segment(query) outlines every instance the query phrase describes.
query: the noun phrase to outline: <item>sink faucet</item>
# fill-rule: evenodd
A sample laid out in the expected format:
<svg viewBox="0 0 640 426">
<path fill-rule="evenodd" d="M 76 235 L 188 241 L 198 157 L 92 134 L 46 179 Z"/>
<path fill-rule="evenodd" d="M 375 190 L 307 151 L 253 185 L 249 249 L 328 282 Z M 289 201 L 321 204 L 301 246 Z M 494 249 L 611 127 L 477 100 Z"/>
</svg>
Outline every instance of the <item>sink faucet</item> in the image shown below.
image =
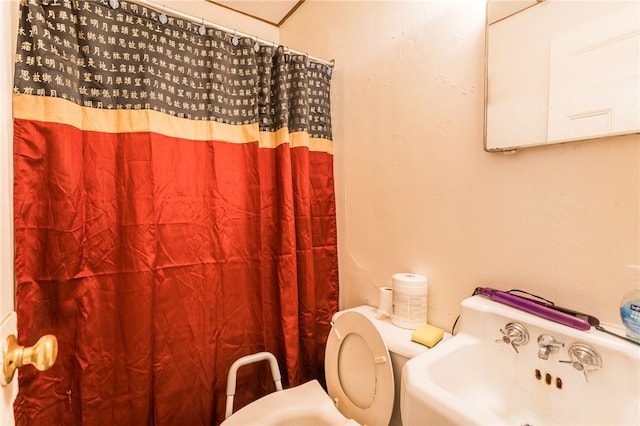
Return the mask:
<svg viewBox="0 0 640 426">
<path fill-rule="evenodd" d="M 539 346 L 538 355 L 539 359 L 547 360 L 550 353 L 558 352 L 561 347 L 564 347 L 564 343 L 556 340 L 553 336 L 545 334 L 539 336 L 537 341 Z"/>
</svg>

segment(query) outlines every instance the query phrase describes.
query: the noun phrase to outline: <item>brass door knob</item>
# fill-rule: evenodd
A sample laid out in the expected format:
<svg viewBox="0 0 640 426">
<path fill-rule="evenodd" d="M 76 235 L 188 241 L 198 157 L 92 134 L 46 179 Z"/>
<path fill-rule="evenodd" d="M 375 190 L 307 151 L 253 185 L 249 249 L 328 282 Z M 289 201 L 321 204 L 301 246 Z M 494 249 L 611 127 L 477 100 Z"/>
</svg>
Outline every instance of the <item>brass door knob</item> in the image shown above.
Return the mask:
<svg viewBox="0 0 640 426">
<path fill-rule="evenodd" d="M 57 338 L 53 335 L 44 335 L 31 347 L 19 346 L 15 335 L 9 335 L 7 339 L 3 352 L 3 384 L 9 384 L 12 380 L 16 369 L 28 364 L 33 364 L 38 370 L 43 371 L 49 369 L 55 362 L 57 356 L 58 348 Z"/>
</svg>

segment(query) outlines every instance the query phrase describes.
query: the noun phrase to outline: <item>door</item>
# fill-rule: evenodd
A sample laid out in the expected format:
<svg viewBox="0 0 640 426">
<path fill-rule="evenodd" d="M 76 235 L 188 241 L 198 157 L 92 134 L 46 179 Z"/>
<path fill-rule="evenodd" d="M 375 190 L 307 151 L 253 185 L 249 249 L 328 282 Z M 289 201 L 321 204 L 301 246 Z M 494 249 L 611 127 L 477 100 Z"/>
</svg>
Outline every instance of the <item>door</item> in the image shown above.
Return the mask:
<svg viewBox="0 0 640 426">
<path fill-rule="evenodd" d="M 14 309 L 13 225 L 12 192 L 13 173 L 12 166 L 12 114 L 11 103 L 13 64 L 13 59 L 15 48 L 15 39 L 17 32 L 17 22 L 18 0 L 0 0 L 0 349 L 3 349 L 8 335 L 16 333 L 16 317 Z M 14 425 L 13 403 L 19 387 L 16 378 L 10 384 L 1 387 L 0 414 L 0 425 Z"/>
</svg>

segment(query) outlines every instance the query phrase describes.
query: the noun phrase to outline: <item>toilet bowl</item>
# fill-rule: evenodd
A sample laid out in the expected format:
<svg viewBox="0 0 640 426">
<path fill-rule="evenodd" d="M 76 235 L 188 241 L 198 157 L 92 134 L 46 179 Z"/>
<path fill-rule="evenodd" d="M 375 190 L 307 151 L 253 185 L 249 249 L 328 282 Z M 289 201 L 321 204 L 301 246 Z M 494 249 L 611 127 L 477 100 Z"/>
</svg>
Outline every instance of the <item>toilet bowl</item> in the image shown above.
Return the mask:
<svg viewBox="0 0 640 426">
<path fill-rule="evenodd" d="M 406 361 L 429 349 L 424 346 L 411 341 L 411 330 L 403 329 L 392 324 L 389 318 L 378 318 L 375 307 L 363 306 L 338 312 L 334 315 L 332 328 L 327 339 L 325 358 L 326 392 L 316 380 L 284 390 L 274 392 L 251 403 L 232 414 L 228 407 L 228 417 L 221 426 L 268 425 L 388 425 L 397 426 L 401 425 L 399 405 L 401 371 Z M 235 372 L 230 372 L 230 379 L 235 389 Z M 232 400 L 235 390 L 228 390 L 227 394 Z M 273 380 L 279 382 L 279 370 Z"/>
</svg>

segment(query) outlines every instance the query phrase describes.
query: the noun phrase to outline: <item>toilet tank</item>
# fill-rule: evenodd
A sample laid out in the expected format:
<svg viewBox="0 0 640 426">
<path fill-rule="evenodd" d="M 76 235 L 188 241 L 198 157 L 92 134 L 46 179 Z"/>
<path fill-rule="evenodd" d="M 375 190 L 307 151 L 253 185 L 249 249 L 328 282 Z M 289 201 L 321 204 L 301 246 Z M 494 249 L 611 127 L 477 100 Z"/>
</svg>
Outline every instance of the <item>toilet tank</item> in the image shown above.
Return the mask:
<svg viewBox="0 0 640 426">
<path fill-rule="evenodd" d="M 389 317 L 379 316 L 375 307 L 364 305 L 338 312 L 334 315 L 334 320 L 344 312 L 353 311 L 359 312 L 369 318 L 376 328 L 382 337 L 389 351 L 391 359 L 394 377 L 395 392 L 394 409 L 390 422 L 390 426 L 401 426 L 400 409 L 400 381 L 403 365 L 410 359 L 428 350 L 426 346 L 411 341 L 411 335 L 413 330 L 399 327 L 393 324 Z"/>
</svg>

